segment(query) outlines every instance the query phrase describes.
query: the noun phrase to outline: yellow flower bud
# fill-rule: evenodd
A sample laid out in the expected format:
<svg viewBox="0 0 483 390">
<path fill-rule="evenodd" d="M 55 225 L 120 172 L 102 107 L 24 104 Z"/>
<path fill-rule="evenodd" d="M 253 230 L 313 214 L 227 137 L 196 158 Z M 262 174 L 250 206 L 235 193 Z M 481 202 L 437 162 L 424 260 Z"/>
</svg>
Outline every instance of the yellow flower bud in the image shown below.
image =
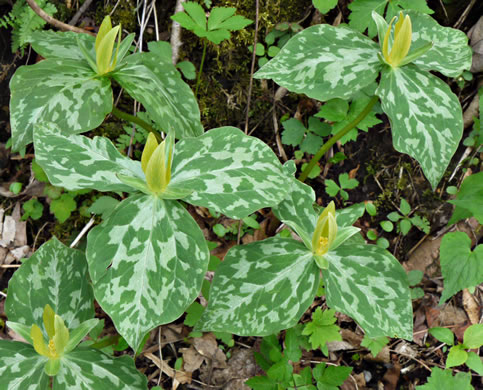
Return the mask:
<svg viewBox="0 0 483 390">
<path fill-rule="evenodd" d="M 409 15 L 403 16 L 401 11 L 397 22 L 394 27 L 394 36 L 393 43 L 390 53 L 389 50 L 389 41 L 393 23 L 396 18 L 395 16 L 389 24 L 388 28 L 384 37 L 382 51 L 385 61 L 394 68 L 398 67 L 407 55 L 411 46 L 412 32 L 412 24 Z"/>
<path fill-rule="evenodd" d="M 141 159 L 141 165 L 145 175 L 148 188 L 154 193 L 158 194 L 164 192 L 170 182 L 171 174 L 171 169 L 174 150 L 174 136 L 170 132 L 165 140 L 158 145 L 157 141 L 154 135 L 150 133 L 144 150 Z"/>
<path fill-rule="evenodd" d="M 103 21 L 97 35 L 95 45 L 97 72 L 99 76 L 110 72 L 115 68 L 117 60 L 117 55 L 119 47 L 121 34 L 120 26 L 112 27 L 111 21 L 109 16 L 106 16 Z M 115 54 L 113 59 L 113 55 L 114 43 L 117 36 L 118 40 L 118 43 Z"/>
<path fill-rule="evenodd" d="M 335 205 L 332 200 L 324 210 L 319 217 L 317 221 L 315 230 L 312 239 L 312 248 L 314 255 L 318 256 L 322 256 L 326 254 L 329 250 L 336 237 L 337 233 L 337 225 L 335 215 Z"/>
</svg>

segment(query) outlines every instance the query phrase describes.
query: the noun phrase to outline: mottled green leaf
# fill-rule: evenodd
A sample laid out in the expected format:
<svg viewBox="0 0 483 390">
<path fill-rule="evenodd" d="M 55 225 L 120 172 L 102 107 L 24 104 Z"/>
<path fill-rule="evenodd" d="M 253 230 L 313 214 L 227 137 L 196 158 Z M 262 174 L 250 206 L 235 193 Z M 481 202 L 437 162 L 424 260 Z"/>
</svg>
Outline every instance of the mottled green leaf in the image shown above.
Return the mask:
<svg viewBox="0 0 483 390">
<path fill-rule="evenodd" d="M 119 204 L 106 221 L 92 230 L 88 236 L 87 256 L 96 299 L 104 310 L 112 319 L 117 329 L 133 349 L 137 349 L 145 334 L 158 325 L 171 322 L 181 316 L 186 308 L 198 296 L 209 259 L 209 253 L 202 232 L 191 216 L 179 203 L 142 194 L 137 194 L 130 197 Z"/>
<path fill-rule="evenodd" d="M 358 322 L 369 337 L 392 336 L 412 340 L 412 308 L 408 281 L 406 273 L 397 260 L 388 252 L 374 245 L 349 244 L 340 246 L 336 249 L 331 251 L 325 256 L 329 264 L 328 270 L 323 273 L 328 306 L 348 315 Z"/>
<path fill-rule="evenodd" d="M 95 74 L 85 60 L 63 59 L 47 59 L 34 65 L 24 66 L 17 69 L 10 83 L 11 95 L 10 106 L 13 149 L 18 150 L 32 141 L 33 126 L 40 122 L 55 122 L 65 134 L 81 133 L 92 129 L 100 125 L 106 116 L 112 109 L 112 91 L 110 81 L 105 78 L 94 78 Z"/>
<path fill-rule="evenodd" d="M 445 235 L 441 241 L 440 250 L 440 256 L 441 270 L 444 281 L 444 289 L 441 298 L 440 303 L 444 302 L 458 292 L 465 288 L 473 287 L 483 282 L 483 245 L 479 245 L 471 252 L 471 240 L 466 233 L 460 232 L 452 232 Z"/>
<path fill-rule="evenodd" d="M 102 389 L 131 390 L 140 390 L 147 389 L 147 380 L 146 376 L 137 371 L 132 358 L 128 356 L 124 356 L 117 358 L 113 358 L 95 349 L 77 349 L 62 357 L 62 365 L 60 371 L 54 378 L 53 390 L 98 390 Z"/>
<path fill-rule="evenodd" d="M 36 125 L 34 141 L 37 162 L 43 168 L 52 184 L 72 190 L 85 189 L 95 189 L 99 191 L 121 191 L 132 192 L 133 188 L 122 183 L 116 175 L 121 174 L 144 179 L 144 174 L 141 169 L 140 161 L 134 161 L 120 154 L 110 140 L 104 137 L 96 137 L 92 139 L 78 135 L 67 136 L 61 133 L 58 126 L 53 124 Z"/>
<path fill-rule="evenodd" d="M 38 354 L 31 345 L 14 341 L 0 340 L 0 390 L 45 390 L 49 389 L 49 377 L 45 374 L 43 369 L 45 364 L 48 359 Z"/>
<path fill-rule="evenodd" d="M 377 44 L 361 34 L 347 27 L 334 27 L 326 24 L 322 24 L 307 28 L 290 39 L 278 54 L 255 74 L 256 78 L 272 79 L 278 84 L 293 92 L 305 94 L 310 97 L 323 101 L 335 98 L 348 98 L 357 91 L 368 85 L 375 80 L 381 67 L 377 55 L 379 48 Z"/>
<path fill-rule="evenodd" d="M 87 34 L 81 34 L 73 32 L 55 32 L 51 30 L 47 30 L 45 31 L 36 31 L 31 34 L 29 41 L 35 51 L 40 55 L 45 58 L 71 59 L 81 61 L 85 60 L 85 58 L 77 43 L 77 39 L 81 39 L 91 55 L 95 58 L 95 51 L 94 47 L 95 43 L 95 37 Z"/>
<path fill-rule="evenodd" d="M 272 334 L 295 325 L 314 299 L 319 281 L 319 272 L 312 255 L 303 244 L 292 239 L 275 237 L 245 245 L 232 247 L 215 273 L 208 306 L 197 324 L 198 330 L 215 331 L 224 331 L 240 335 L 255 335 L 262 336 Z"/>
<path fill-rule="evenodd" d="M 14 274 L 9 283 L 7 300 L 5 306 L 5 310 L 9 320 L 28 325 L 36 324 L 41 327 L 43 326 L 42 316 L 45 305 L 49 304 L 57 315 L 62 317 L 66 325 L 70 330 L 76 327 L 82 322 L 94 317 L 93 297 L 92 290 L 87 277 L 87 264 L 83 252 L 66 247 L 55 237 L 41 246 Z"/>
<path fill-rule="evenodd" d="M 336 210 L 336 218 L 338 227 L 345 227 L 352 226 L 364 213 L 365 207 L 364 203 L 358 203 L 342 209 Z"/>
<path fill-rule="evenodd" d="M 412 38 L 411 49 L 409 53 L 423 46 L 430 40 L 433 44 L 432 48 L 413 62 L 418 67 L 425 70 L 437 71 L 449 77 L 457 77 L 465 70 L 469 70 L 472 63 L 472 50 L 468 44 L 468 38 L 464 32 L 456 29 L 440 26 L 432 17 L 413 11 L 408 11 L 406 14 L 410 16 L 412 25 Z"/>
<path fill-rule="evenodd" d="M 159 62 L 159 56 L 154 53 L 139 53 L 128 57 L 119 65 L 120 69 L 113 74 L 113 78 L 135 99 L 141 103 L 157 125 L 167 132 L 174 131 L 177 138 L 199 136 L 204 132 L 200 120 L 200 114 L 197 102 L 191 89 L 182 79 L 179 73 L 172 64 Z"/>
<path fill-rule="evenodd" d="M 400 152 L 408 154 L 419 162 L 426 177 L 434 188 L 437 186 L 458 146 L 462 136 L 463 126 L 461 106 L 457 97 L 443 81 L 427 72 L 420 70 L 413 65 L 409 65 L 395 69 L 387 67 L 383 70 L 380 85 L 376 92 L 381 99 L 382 108 L 389 117 L 391 124 L 394 148 Z"/>
<path fill-rule="evenodd" d="M 298 235 L 302 238 L 307 248 L 311 247 L 312 236 L 315 229 L 316 223 L 318 216 L 313 207 L 315 200 L 315 194 L 313 188 L 293 178 L 286 182 L 290 187 L 287 197 L 277 206 L 273 208 L 274 214 L 283 222 L 295 230 Z"/>
<path fill-rule="evenodd" d="M 256 138 L 247 136 L 238 129 L 231 127 L 222 127 L 211 130 L 199 137 L 184 139 L 177 143 L 173 160 L 171 185 L 195 190 L 192 194 L 185 198 L 187 202 L 196 205 L 203 206 L 222 213 L 232 218 L 242 218 L 262 208 L 276 205 L 284 198 L 289 189 L 287 183 L 288 178 L 278 159 L 271 149 L 263 142 Z"/>
</svg>

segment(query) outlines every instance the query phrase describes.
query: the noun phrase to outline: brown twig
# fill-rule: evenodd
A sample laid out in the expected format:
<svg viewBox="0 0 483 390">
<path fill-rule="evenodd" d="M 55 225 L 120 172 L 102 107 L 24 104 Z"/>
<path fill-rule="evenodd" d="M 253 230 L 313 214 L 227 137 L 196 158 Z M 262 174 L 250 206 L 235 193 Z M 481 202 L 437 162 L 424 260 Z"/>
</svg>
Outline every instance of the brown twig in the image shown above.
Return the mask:
<svg viewBox="0 0 483 390">
<path fill-rule="evenodd" d="M 88 8 L 91 5 L 92 1 L 93 0 L 86 0 L 79 9 L 69 22 L 69 25 L 75 26 L 83 14 Z"/>
<path fill-rule="evenodd" d="M 71 31 L 79 33 L 85 33 L 90 35 L 95 36 L 95 34 L 89 31 L 69 25 L 58 20 L 49 15 L 39 7 L 35 0 L 25 0 L 28 4 L 35 13 L 48 23 L 57 28 L 63 31 Z"/>
<path fill-rule="evenodd" d="M 245 134 L 248 134 L 249 119 L 250 109 L 251 97 L 253 85 L 253 77 L 255 65 L 256 57 L 256 49 L 258 32 L 259 22 L 259 0 L 256 0 L 256 6 L 255 29 L 254 39 L 253 43 L 252 58 L 250 73 L 247 104 L 246 110 L 245 127 Z"/>
</svg>

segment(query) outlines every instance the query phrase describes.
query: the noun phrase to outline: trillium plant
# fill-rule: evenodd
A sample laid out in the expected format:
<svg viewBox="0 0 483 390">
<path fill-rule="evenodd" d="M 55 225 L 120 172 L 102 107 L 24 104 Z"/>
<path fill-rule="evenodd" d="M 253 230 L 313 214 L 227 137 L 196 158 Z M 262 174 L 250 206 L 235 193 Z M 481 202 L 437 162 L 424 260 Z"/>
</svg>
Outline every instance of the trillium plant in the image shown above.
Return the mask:
<svg viewBox="0 0 483 390">
<path fill-rule="evenodd" d="M 181 138 L 187 136 L 197 136 L 203 133 L 198 105 L 191 89 L 182 79 L 178 71 L 162 54 L 162 42 L 154 42 L 149 45 L 150 52 L 130 54 L 134 34 L 129 35 L 120 43 L 120 26 L 112 27 L 110 18 L 106 16 L 96 38 L 89 35 L 68 32 L 39 31 L 32 34 L 31 43 L 36 52 L 47 59 L 33 65 L 23 66 L 17 70 L 10 83 L 11 95 L 10 107 L 13 150 L 19 150 L 33 141 L 33 126 L 40 122 L 56 122 L 64 134 L 78 134 L 98 127 L 109 113 L 139 124 L 150 130 L 150 126 L 138 118 L 113 107 L 112 81 L 117 82 L 132 97 L 142 104 L 153 121 L 162 130 L 176 129 L 176 135 Z"/>
<path fill-rule="evenodd" d="M 86 253 L 66 247 L 53 237 L 16 271 L 10 282 L 5 307 L 9 326 L 27 342 L 0 340 L 0 389 L 78 389 L 128 389 L 147 389 L 147 378 L 139 373 L 129 357 L 112 358 L 83 339 L 100 325 L 94 317 L 94 298 L 111 319 L 119 333 L 136 352 L 149 331 L 179 318 L 199 295 L 210 257 L 204 234 L 190 213 L 196 205 L 237 220 L 270 206 L 278 219 L 293 230 L 290 238 L 275 237 L 231 248 L 215 273 L 206 309 L 194 327 L 199 330 L 232 332 L 239 335 L 264 336 L 295 326 L 323 284 L 328 307 L 351 316 L 371 339 L 389 335 L 412 340 L 412 309 L 408 277 L 400 264 L 387 250 L 365 243 L 354 223 L 365 212 L 363 203 L 337 210 L 332 201 L 322 210 L 315 204 L 315 192 L 302 182 L 328 148 L 353 128 L 345 127 L 322 147 L 297 181 L 294 177 L 295 163 L 289 162 L 283 167 L 269 146 L 233 127 L 221 127 L 204 132 L 195 96 L 171 63 L 161 42 L 149 43 L 149 52 L 133 53 L 133 33 L 121 41 L 121 30 L 106 17 L 96 38 L 89 35 L 46 31 L 32 33 L 31 45 L 45 60 L 18 69 L 11 80 L 11 124 L 14 151 L 34 142 L 36 163 L 44 170 L 51 184 L 70 191 L 93 190 L 116 193 L 123 200 L 88 233 Z M 390 120 L 395 148 L 417 159 L 433 188 L 437 186 L 462 136 L 462 116 L 460 104 L 448 85 L 428 71 L 454 77 L 471 66 L 471 52 L 463 32 L 440 26 L 429 16 L 410 11 L 388 22 L 373 12 L 380 44 L 345 26 L 315 25 L 295 35 L 270 62 L 255 73 L 257 78 L 269 78 L 288 89 L 322 101 L 338 98 L 349 100 L 359 91 L 369 96 L 367 106 L 357 116 L 361 121 L 379 100 Z M 110 113 L 150 130 L 140 162 L 122 155 L 106 137 L 87 137 L 79 134 L 98 127 Z M 213 10 L 209 20 L 195 3 L 186 3 L 190 18 L 215 37 L 228 38 L 237 25 L 246 26 L 249 21 L 233 16 L 235 9 Z M 154 126 L 113 107 L 113 81 L 142 104 Z"/>
<path fill-rule="evenodd" d="M 174 137 L 170 135 L 158 145 L 154 136 L 149 137 L 140 162 L 122 156 L 108 139 L 97 137 L 93 139 L 78 135 L 65 136 L 56 125 L 36 125 L 34 140 L 37 163 L 43 168 L 52 184 L 71 190 L 94 189 L 101 191 L 122 191 L 131 194 L 117 206 L 107 219 L 88 233 L 87 260 L 96 299 L 107 314 L 111 317 L 119 332 L 134 350 L 138 348 L 145 334 L 158 325 L 170 322 L 180 317 L 198 295 L 209 263 L 209 252 L 202 231 L 179 200 L 194 205 L 203 206 L 237 219 L 245 217 L 261 208 L 274 206 L 284 199 L 289 189 L 285 185 L 288 177 L 272 150 L 260 140 L 245 135 L 239 129 L 228 127 L 213 129 L 196 138 L 185 138 L 174 145 Z"/>
<path fill-rule="evenodd" d="M 440 26 L 431 16 L 408 10 L 405 16 L 401 13 L 388 24 L 376 11 L 372 15 L 377 27 L 380 45 L 360 33 L 345 26 L 334 27 L 326 24 L 309 27 L 293 37 L 273 59 L 266 64 L 254 75 L 258 78 L 268 78 L 291 91 L 303 94 L 325 102 L 335 98 L 350 99 L 358 90 L 374 96 L 359 114 L 359 120 L 363 120 L 380 98 L 382 110 L 390 117 L 394 148 L 416 159 L 433 188 L 437 186 L 459 144 L 463 130 L 462 110 L 458 99 L 447 84 L 428 71 L 436 71 L 448 77 L 455 77 L 471 67 L 472 52 L 467 43 L 467 36 L 461 31 Z M 353 126 L 343 129 L 321 148 L 302 173 L 301 179 L 304 180 L 329 146 L 352 130 Z M 380 74 L 380 80 L 376 86 L 375 81 Z"/>
<path fill-rule="evenodd" d="M 332 201 L 319 215 L 314 209 L 315 193 L 310 187 L 293 178 L 289 196 L 274 209 L 275 215 L 297 233 L 297 239 L 276 237 L 232 248 L 217 269 L 210 292 L 209 303 L 196 327 L 201 330 L 224 331 L 242 335 L 269 335 L 296 325 L 302 315 L 313 302 L 322 277 L 328 306 L 354 318 L 370 338 L 390 335 L 412 340 L 412 310 L 408 279 L 404 270 L 397 260 L 387 251 L 377 246 L 364 244 L 358 228 L 351 226 L 364 212 L 364 205 L 355 205 L 337 212 Z"/>
</svg>

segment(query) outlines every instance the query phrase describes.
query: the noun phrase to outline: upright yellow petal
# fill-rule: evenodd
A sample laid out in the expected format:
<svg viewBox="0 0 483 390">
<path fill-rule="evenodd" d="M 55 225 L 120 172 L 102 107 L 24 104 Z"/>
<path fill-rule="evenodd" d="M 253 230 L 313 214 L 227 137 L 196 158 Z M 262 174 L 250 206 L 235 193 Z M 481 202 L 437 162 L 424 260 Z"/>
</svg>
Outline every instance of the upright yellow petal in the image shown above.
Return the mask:
<svg viewBox="0 0 483 390">
<path fill-rule="evenodd" d="M 314 254 L 318 256 L 322 256 L 326 254 L 334 241 L 337 233 L 337 226 L 335 216 L 335 205 L 332 200 L 324 210 L 319 217 L 317 221 L 315 230 L 312 239 L 312 249 Z"/>
<path fill-rule="evenodd" d="M 55 334 L 52 339 L 55 347 L 56 356 L 62 356 L 65 348 L 66 347 L 70 337 L 69 332 L 63 321 L 61 317 L 55 314 Z"/>
<path fill-rule="evenodd" d="M 43 334 L 41 330 L 38 326 L 34 324 L 31 329 L 31 334 L 30 334 L 33 342 L 33 346 L 35 350 L 38 354 L 46 357 L 50 357 L 49 349 L 45 342 Z"/>
<path fill-rule="evenodd" d="M 101 42 L 108 32 L 112 30 L 111 18 L 108 14 L 104 19 L 99 29 L 98 33 L 96 37 L 95 48 L 96 53 Z"/>
<path fill-rule="evenodd" d="M 99 45 L 96 50 L 96 57 L 97 71 L 100 76 L 111 71 L 111 62 L 113 51 L 113 49 L 117 34 L 120 33 L 120 26 L 116 26 L 107 33 L 102 39 Z"/>
<path fill-rule="evenodd" d="M 412 33 L 412 27 L 410 17 L 407 15 L 404 19 L 403 23 L 398 31 L 397 36 L 395 33 L 394 43 L 389 57 L 390 59 L 389 61 L 393 67 L 397 67 L 406 56 L 408 53 L 411 45 Z"/>
<path fill-rule="evenodd" d="M 166 179 L 166 155 L 165 151 L 166 141 L 163 141 L 156 149 L 152 154 L 147 165 L 145 175 L 147 184 L 149 189 L 155 193 L 159 193 L 163 191 L 167 186 Z"/>
<path fill-rule="evenodd" d="M 383 48 L 382 46 L 382 51 L 384 58 L 388 63 L 389 61 L 389 40 L 393 23 L 396 18 L 397 17 L 393 17 L 389 24 L 388 28 L 384 37 Z"/>
<path fill-rule="evenodd" d="M 143 172 L 146 172 L 146 169 L 149 161 L 153 153 L 157 147 L 158 145 L 157 139 L 153 133 L 149 133 L 143 152 L 141 158 L 141 163 Z"/>
<path fill-rule="evenodd" d="M 54 335 L 55 331 L 54 323 L 55 313 L 48 303 L 46 304 L 44 308 L 43 315 L 43 321 L 47 334 L 50 340 Z"/>
</svg>

